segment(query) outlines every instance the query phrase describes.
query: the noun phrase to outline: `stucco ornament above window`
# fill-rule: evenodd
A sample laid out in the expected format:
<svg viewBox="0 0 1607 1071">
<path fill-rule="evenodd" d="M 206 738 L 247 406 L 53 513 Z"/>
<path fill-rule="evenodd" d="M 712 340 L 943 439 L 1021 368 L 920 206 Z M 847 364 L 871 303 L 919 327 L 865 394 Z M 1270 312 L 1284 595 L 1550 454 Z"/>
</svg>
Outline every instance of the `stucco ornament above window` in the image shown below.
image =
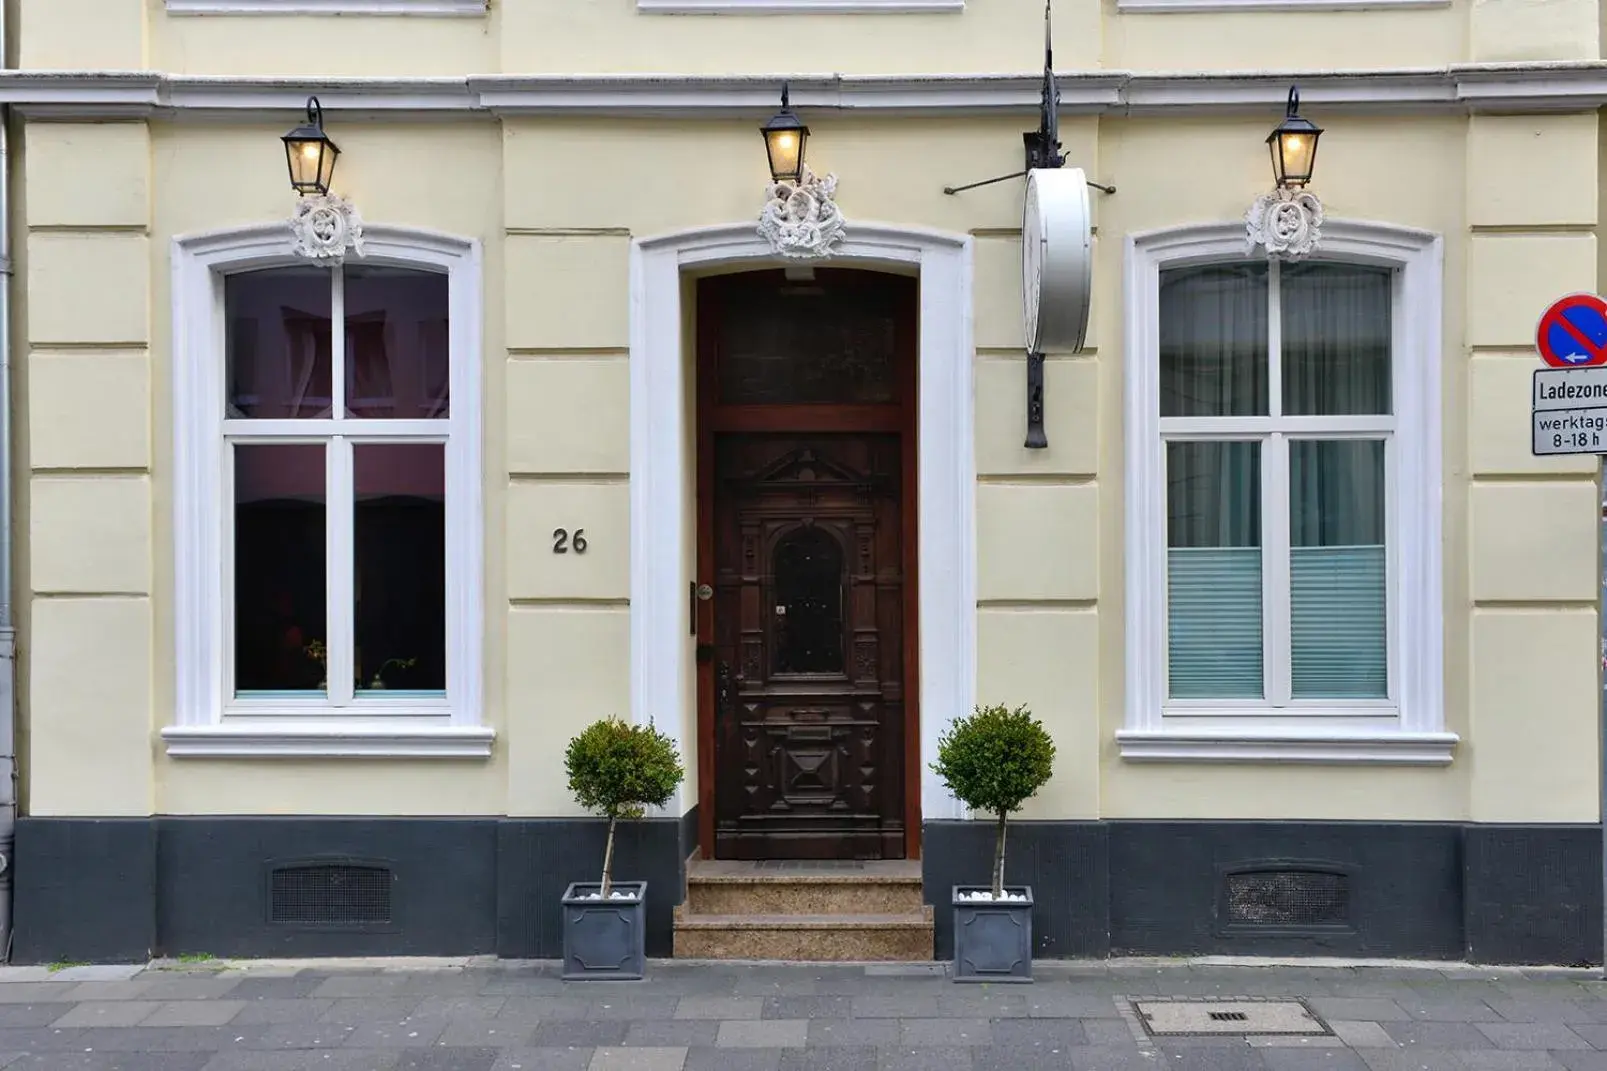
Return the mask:
<svg viewBox="0 0 1607 1071">
<path fill-rule="evenodd" d="M 846 233 L 845 220 L 834 198 L 837 181 L 835 174 L 819 178 L 805 166 L 799 179 L 774 182 L 767 187 L 765 205 L 760 215 L 758 232 L 779 255 L 793 259 L 816 259 L 829 257 Z"/>
<path fill-rule="evenodd" d="M 1320 199 L 1310 191 L 1279 188 L 1258 197 L 1246 213 L 1247 241 L 1252 248 L 1262 246 L 1268 255 L 1296 259 L 1310 254 L 1320 244 L 1324 210 Z"/>
<path fill-rule="evenodd" d="M 292 234 L 292 247 L 296 255 L 330 266 L 338 266 L 343 263 L 348 252 L 363 256 L 363 222 L 357 209 L 350 201 L 333 194 L 300 197 L 289 223 Z"/>
</svg>

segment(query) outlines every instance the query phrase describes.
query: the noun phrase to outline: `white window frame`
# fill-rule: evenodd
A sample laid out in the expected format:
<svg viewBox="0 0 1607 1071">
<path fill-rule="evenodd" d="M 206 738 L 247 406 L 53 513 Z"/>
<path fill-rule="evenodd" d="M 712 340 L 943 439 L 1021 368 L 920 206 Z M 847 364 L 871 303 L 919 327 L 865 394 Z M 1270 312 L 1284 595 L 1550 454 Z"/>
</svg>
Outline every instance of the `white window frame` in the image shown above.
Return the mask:
<svg viewBox="0 0 1607 1071">
<path fill-rule="evenodd" d="M 1388 267 L 1393 271 L 1392 417 L 1378 419 L 1378 431 L 1388 432 L 1390 596 L 1390 701 L 1330 701 L 1274 708 L 1265 703 L 1173 701 L 1166 698 L 1166 483 L 1159 366 L 1159 281 L 1162 268 L 1243 260 L 1249 253 L 1243 223 L 1199 225 L 1133 235 L 1126 242 L 1125 458 L 1126 588 L 1126 717 L 1117 738 L 1121 756 L 1128 760 L 1449 763 L 1458 738 L 1444 727 L 1441 433 L 1443 242 L 1433 233 L 1379 224 L 1328 220 L 1315 258 Z M 1327 418 L 1281 418 L 1284 425 L 1298 421 L 1314 433 Z M 1181 433 L 1190 424 L 1186 419 L 1167 419 L 1167 429 Z M 1345 426 L 1360 428 L 1369 418 L 1342 418 Z M 1228 422 L 1214 419 L 1214 435 L 1227 432 Z M 1263 508 L 1285 500 L 1275 493 Z"/>
<path fill-rule="evenodd" d="M 482 720 L 483 564 L 480 397 L 482 270 L 479 242 L 424 231 L 366 224 L 364 263 L 442 271 L 449 277 L 449 415 L 445 420 L 415 421 L 426 439 L 446 442 L 446 698 L 362 697 L 338 707 L 326 699 L 242 700 L 232 695 L 232 555 L 228 546 L 232 497 L 225 424 L 225 276 L 246 270 L 307 263 L 293 256 L 288 227 L 281 223 L 176 239 L 172 248 L 176 724 L 161 731 L 169 755 L 231 757 L 371 756 L 464 758 L 488 756 L 495 734 Z M 323 439 L 334 421 L 295 421 Z M 331 602 L 350 589 L 332 568 Z M 351 542 L 332 527 L 332 539 L 349 548 Z"/>
<path fill-rule="evenodd" d="M 234 15 L 277 16 L 302 15 L 354 15 L 456 17 L 484 17 L 488 11 L 488 0 L 166 0 L 166 12 L 171 15 Z"/>
</svg>

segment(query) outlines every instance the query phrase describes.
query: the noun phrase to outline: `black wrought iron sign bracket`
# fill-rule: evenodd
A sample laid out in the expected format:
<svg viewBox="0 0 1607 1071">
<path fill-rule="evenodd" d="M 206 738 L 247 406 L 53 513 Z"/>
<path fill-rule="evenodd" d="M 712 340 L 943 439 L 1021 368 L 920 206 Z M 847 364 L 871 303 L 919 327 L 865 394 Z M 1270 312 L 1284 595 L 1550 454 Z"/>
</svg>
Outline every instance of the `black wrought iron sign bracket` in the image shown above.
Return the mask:
<svg viewBox="0 0 1607 1071">
<path fill-rule="evenodd" d="M 1040 125 L 1038 130 L 1023 132 L 1025 166 L 1022 171 L 958 186 L 944 186 L 943 193 L 950 195 L 1010 180 L 1023 178 L 1032 170 L 1062 168 L 1066 160 L 1058 134 L 1059 92 L 1053 69 L 1050 0 L 1046 0 L 1045 15 L 1044 65 L 1040 105 Z M 1044 353 L 1028 351 L 1027 356 L 1027 391 L 1025 448 L 1044 449 L 1048 444 L 1045 427 Z M 1106 194 L 1116 194 L 1116 187 L 1088 181 L 1087 185 Z"/>
</svg>

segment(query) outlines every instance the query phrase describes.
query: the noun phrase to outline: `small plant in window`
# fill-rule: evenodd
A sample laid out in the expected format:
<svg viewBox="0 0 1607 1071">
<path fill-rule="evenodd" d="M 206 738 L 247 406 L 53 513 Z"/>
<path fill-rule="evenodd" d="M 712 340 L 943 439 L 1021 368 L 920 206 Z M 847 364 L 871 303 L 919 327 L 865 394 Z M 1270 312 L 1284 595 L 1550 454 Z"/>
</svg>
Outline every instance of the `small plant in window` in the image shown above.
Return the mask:
<svg viewBox="0 0 1607 1071">
<path fill-rule="evenodd" d="M 414 668 L 418 662 L 416 658 L 391 658 L 384 661 L 376 671 L 368 686 L 370 690 L 382 690 L 388 687 L 383 677 L 393 666 L 398 671 L 404 671 Z"/>
<path fill-rule="evenodd" d="M 674 742 L 651 726 L 630 725 L 613 717 L 593 723 L 569 743 L 564 759 L 571 792 L 582 806 L 608 819 L 608 829 L 598 899 L 609 899 L 612 889 L 612 871 L 616 826 L 620 819 L 641 819 L 649 806 L 666 806 L 684 776 Z"/>
<path fill-rule="evenodd" d="M 317 687 L 322 689 L 327 687 L 327 650 L 324 643 L 319 640 L 313 640 L 304 646 L 303 650 L 307 658 L 318 663 L 323 673 Z"/>
<path fill-rule="evenodd" d="M 1007 818 L 1051 778 L 1056 749 L 1048 733 L 1024 705 L 1011 709 L 999 705 L 977 709 L 971 716 L 958 720 L 940 740 L 938 761 L 931 766 L 958 799 L 970 808 L 997 816 L 991 894 L 994 901 L 1004 898 L 1004 870 Z"/>
</svg>

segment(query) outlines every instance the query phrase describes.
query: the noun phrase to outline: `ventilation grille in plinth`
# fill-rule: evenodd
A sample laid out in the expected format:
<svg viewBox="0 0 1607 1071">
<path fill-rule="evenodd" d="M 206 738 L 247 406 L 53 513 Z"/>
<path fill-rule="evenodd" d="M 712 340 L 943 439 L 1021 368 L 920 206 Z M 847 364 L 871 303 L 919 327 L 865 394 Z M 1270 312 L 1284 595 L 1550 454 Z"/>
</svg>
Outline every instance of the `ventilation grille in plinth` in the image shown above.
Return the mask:
<svg viewBox="0 0 1607 1071">
<path fill-rule="evenodd" d="M 1350 876 L 1342 871 L 1287 868 L 1247 870 L 1226 874 L 1224 894 L 1224 922 L 1235 928 L 1294 930 L 1348 928 L 1351 924 Z"/>
<path fill-rule="evenodd" d="M 346 863 L 312 863 L 278 867 L 271 871 L 269 917 L 273 924 L 309 926 L 361 926 L 384 925 L 391 923 L 393 874 L 389 867 Z"/>
</svg>

